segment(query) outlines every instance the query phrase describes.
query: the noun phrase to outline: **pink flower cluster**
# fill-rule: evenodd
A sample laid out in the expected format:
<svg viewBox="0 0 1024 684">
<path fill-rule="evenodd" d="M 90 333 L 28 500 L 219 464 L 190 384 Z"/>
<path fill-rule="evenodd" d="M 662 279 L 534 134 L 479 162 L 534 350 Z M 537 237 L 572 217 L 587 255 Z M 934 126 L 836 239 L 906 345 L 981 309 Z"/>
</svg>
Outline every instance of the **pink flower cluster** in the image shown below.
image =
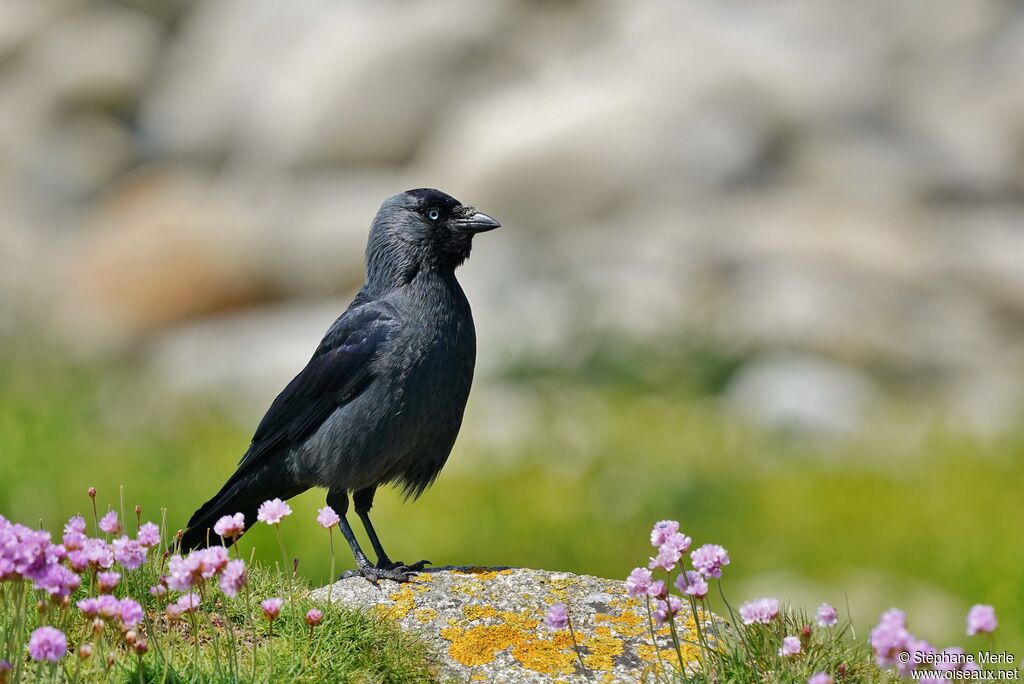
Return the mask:
<svg viewBox="0 0 1024 684">
<path fill-rule="evenodd" d="M 626 588 L 630 596 L 646 596 L 658 600 L 653 615 L 659 624 L 667 623 L 682 609 L 682 602 L 678 597 L 670 596 L 665 581 L 654 579 L 652 571 L 662 570 L 669 573 L 679 571 L 673 585 L 683 594 L 697 600 L 705 598 L 709 590 L 708 578 L 721 578 L 723 567 L 730 563 L 728 554 L 723 547 L 713 544 L 703 545 L 689 554 L 693 570 L 686 569 L 682 562 L 683 554 L 689 550 L 692 544 L 692 538 L 681 532 L 678 521 L 662 520 L 653 525 L 650 535 L 650 542 L 657 550 L 656 555 L 650 558 L 647 568 L 636 567 L 626 579 Z"/>
<path fill-rule="evenodd" d="M 90 597 L 78 601 L 76 605 L 83 616 L 90 618 L 115 619 L 128 628 L 136 627 L 142 620 L 144 616 L 141 604 L 130 598 L 118 599 L 108 594 L 104 594 L 97 597 Z"/>
<path fill-rule="evenodd" d="M 249 580 L 243 560 L 230 560 L 227 549 L 222 546 L 213 546 L 203 549 L 197 549 L 186 556 L 174 555 L 168 563 L 168 574 L 161 578 L 161 582 L 150 589 L 150 594 L 163 595 L 167 588 L 181 592 L 190 592 L 216 577 L 220 589 L 226 596 L 234 598 Z M 194 609 L 189 600 L 182 604 L 182 599 L 195 594 L 187 594 L 175 604 L 178 608 L 168 608 L 173 618 Z"/>
<path fill-rule="evenodd" d="M 980 667 L 975 661 L 964 658 L 964 650 L 956 647 L 947 648 L 940 652 L 928 642 L 913 635 L 908 628 L 904 611 L 893 608 L 883 613 L 870 635 L 870 643 L 879 667 L 894 667 L 902 675 L 908 675 L 913 669 L 958 672 L 979 671 Z M 997 625 L 993 607 L 978 604 L 968 614 L 968 635 L 993 631 Z M 942 681 L 938 678 L 926 678 L 919 681 Z M 980 622 L 972 622 L 972 616 L 975 620 L 982 618 Z"/>
</svg>

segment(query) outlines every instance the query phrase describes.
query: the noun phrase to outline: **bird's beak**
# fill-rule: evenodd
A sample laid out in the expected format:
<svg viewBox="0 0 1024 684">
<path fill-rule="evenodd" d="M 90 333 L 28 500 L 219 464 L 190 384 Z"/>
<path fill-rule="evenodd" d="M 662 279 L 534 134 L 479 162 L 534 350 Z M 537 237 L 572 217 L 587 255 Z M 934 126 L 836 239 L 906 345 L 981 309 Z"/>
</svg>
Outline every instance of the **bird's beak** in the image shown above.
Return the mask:
<svg viewBox="0 0 1024 684">
<path fill-rule="evenodd" d="M 452 224 L 454 229 L 472 234 L 486 232 L 498 228 L 501 224 L 494 218 L 482 212 L 475 211 L 468 216 L 461 218 L 453 219 Z"/>
</svg>

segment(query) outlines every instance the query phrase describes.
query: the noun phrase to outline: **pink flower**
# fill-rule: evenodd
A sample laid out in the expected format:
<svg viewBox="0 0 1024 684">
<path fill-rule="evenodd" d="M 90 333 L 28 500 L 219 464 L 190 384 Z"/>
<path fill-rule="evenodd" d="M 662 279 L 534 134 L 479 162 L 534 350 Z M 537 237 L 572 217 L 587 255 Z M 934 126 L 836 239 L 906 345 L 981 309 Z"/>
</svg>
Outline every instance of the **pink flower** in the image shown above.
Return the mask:
<svg viewBox="0 0 1024 684">
<path fill-rule="evenodd" d="M 82 551 L 89 565 L 95 568 L 109 569 L 113 564 L 114 560 L 113 555 L 108 545 L 104 540 L 89 538 L 84 543 Z"/>
<path fill-rule="evenodd" d="M 272 623 L 279 615 L 283 604 L 283 600 L 279 598 L 269 598 L 261 602 L 261 606 L 265 618 Z"/>
<path fill-rule="evenodd" d="M 214 546 L 194 551 L 191 555 L 196 556 L 199 574 L 202 579 L 209 579 L 224 569 L 228 562 L 229 558 L 228 552 L 226 548 L 222 546 Z"/>
<path fill-rule="evenodd" d="M 729 565 L 730 561 L 728 554 L 722 546 L 713 544 L 705 544 L 691 553 L 691 561 L 695 569 L 699 571 L 706 577 L 720 578 L 722 574 L 721 569 L 724 566 Z"/>
<path fill-rule="evenodd" d="M 115 539 L 112 543 L 114 559 L 127 570 L 134 570 L 141 566 L 145 561 L 146 552 L 142 546 L 136 541 L 129 539 L 126 535 Z"/>
<path fill-rule="evenodd" d="M 548 626 L 554 629 L 563 629 L 568 626 L 569 618 L 567 608 L 565 603 L 559 602 L 552 605 L 547 612 L 544 622 Z"/>
<path fill-rule="evenodd" d="M 629 596 L 638 596 L 646 594 L 652 582 L 652 573 L 647 569 L 638 567 L 633 570 L 627 578 L 625 583 Z"/>
<path fill-rule="evenodd" d="M 29 656 L 36 661 L 41 661 L 45 660 L 55 662 L 59 661 L 67 652 L 67 643 L 65 635 L 59 630 L 50 626 L 38 627 L 31 635 L 28 644 Z"/>
<path fill-rule="evenodd" d="M 651 545 L 655 547 L 660 547 L 672 535 L 678 532 L 679 528 L 679 522 L 668 520 L 664 520 L 656 523 L 653 528 L 650 537 Z"/>
<path fill-rule="evenodd" d="M 824 672 L 817 672 L 811 676 L 808 680 L 808 684 L 834 684 L 834 679 L 828 674 Z"/>
<path fill-rule="evenodd" d="M 331 528 L 340 522 L 340 518 L 331 506 L 326 506 L 318 510 L 317 522 L 324 528 Z"/>
<path fill-rule="evenodd" d="M 111 619 L 120 616 L 120 601 L 111 595 L 105 594 L 97 597 L 97 612 L 100 617 Z"/>
<path fill-rule="evenodd" d="M 86 533 L 87 525 L 83 516 L 79 515 L 75 515 L 68 519 L 63 528 L 63 533 L 76 532 L 82 534 Z"/>
<path fill-rule="evenodd" d="M 980 633 L 991 633 L 997 628 L 998 623 L 993 606 L 984 604 L 975 604 L 969 611 L 967 615 L 967 635 L 976 635 Z"/>
<path fill-rule="evenodd" d="M 663 551 L 667 549 L 681 554 L 687 551 L 692 543 L 692 538 L 681 533 L 676 533 L 669 536 L 664 543 L 660 545 L 659 550 Z"/>
<path fill-rule="evenodd" d="M 45 574 L 34 582 L 34 588 L 48 592 L 49 596 L 63 598 L 73 593 L 81 586 L 81 578 L 66 567 L 59 565 L 49 565 Z"/>
<path fill-rule="evenodd" d="M 166 594 L 168 590 L 167 586 L 162 582 L 160 582 L 150 587 L 149 592 L 152 596 L 157 597 L 162 596 Z"/>
<path fill-rule="evenodd" d="M 836 609 L 827 603 L 822 603 L 818 608 L 816 614 L 816 621 L 819 626 L 833 626 L 837 623 L 838 615 Z"/>
<path fill-rule="evenodd" d="M 168 570 L 167 583 L 168 587 L 177 591 L 186 591 L 202 579 L 199 558 L 196 554 L 191 554 L 184 558 L 176 555 L 171 558 L 168 564 Z"/>
<path fill-rule="evenodd" d="M 113 535 L 117 535 L 121 533 L 122 529 L 117 513 L 114 511 L 110 511 L 102 517 L 99 522 L 99 529 L 106 533 Z"/>
<path fill-rule="evenodd" d="M 661 625 L 670 621 L 681 610 L 682 606 L 681 600 L 675 596 L 668 596 L 667 599 L 658 601 L 656 609 L 654 612 L 654 619 L 657 625 Z"/>
<path fill-rule="evenodd" d="M 222 591 L 226 596 L 234 598 L 238 593 L 247 583 L 247 574 L 244 562 L 240 560 L 231 560 L 226 566 L 221 576 L 219 585 Z"/>
<path fill-rule="evenodd" d="M 759 598 L 740 605 L 739 613 L 744 624 L 748 625 L 753 624 L 768 624 L 778 616 L 779 612 L 779 601 L 774 598 Z"/>
<path fill-rule="evenodd" d="M 794 656 L 800 653 L 801 649 L 801 645 L 799 637 L 795 636 L 786 636 L 783 640 L 783 644 L 777 653 L 781 656 L 785 657 L 790 656 Z"/>
<path fill-rule="evenodd" d="M 306 624 L 312 627 L 318 626 L 323 621 L 323 614 L 321 610 L 313 608 L 306 613 L 305 620 Z"/>
<path fill-rule="evenodd" d="M 144 613 L 142 608 L 139 603 L 132 599 L 128 598 L 123 598 L 120 603 L 120 617 L 122 622 L 125 626 L 130 628 L 135 627 L 140 624 L 144 617 Z"/>
<path fill-rule="evenodd" d="M 91 618 L 98 616 L 99 604 L 98 599 L 90 597 L 80 600 L 75 604 L 85 617 Z"/>
<path fill-rule="evenodd" d="M 137 536 L 137 543 L 144 548 L 151 548 L 160 544 L 160 531 L 158 526 L 151 522 L 145 522 L 139 529 Z"/>
<path fill-rule="evenodd" d="M 68 551 L 81 550 L 86 538 L 86 524 L 83 516 L 72 516 L 64 526 L 62 542 Z"/>
<path fill-rule="evenodd" d="M 899 654 L 909 651 L 913 636 L 906 627 L 905 615 L 901 610 L 891 609 L 880 617 L 879 622 L 870 634 L 870 643 L 874 652 L 877 664 L 881 667 L 899 665 Z"/>
<path fill-rule="evenodd" d="M 245 515 L 240 512 L 233 515 L 226 515 L 221 517 L 215 524 L 213 530 L 215 534 L 225 539 L 235 539 L 241 536 L 245 530 Z"/>
<path fill-rule="evenodd" d="M 648 595 L 653 598 L 663 598 L 667 595 L 667 591 L 665 581 L 659 580 L 651 583 L 647 591 Z"/>
<path fill-rule="evenodd" d="M 289 505 L 279 498 L 274 499 L 263 502 L 258 509 L 257 516 L 258 521 L 274 525 L 279 524 L 283 518 L 291 514 L 292 510 Z"/>
<path fill-rule="evenodd" d="M 117 585 L 121 577 L 120 573 L 110 571 L 106 572 L 100 572 L 95 575 L 98 583 L 98 588 L 101 593 L 111 593 Z"/>
<path fill-rule="evenodd" d="M 708 592 L 708 585 L 705 579 L 700 573 L 692 571 L 688 571 L 680 574 L 676 579 L 675 585 L 678 589 L 688 595 L 698 598 L 702 598 L 706 596 Z"/>
<path fill-rule="evenodd" d="M 667 571 L 672 571 L 675 567 L 681 557 L 680 553 L 662 545 L 657 556 L 650 559 L 648 566 L 649 569 L 663 569 Z"/>
<path fill-rule="evenodd" d="M 80 550 L 70 551 L 68 555 L 68 563 L 70 568 L 76 572 L 83 572 L 88 566 L 88 559 L 84 551 Z"/>
<path fill-rule="evenodd" d="M 181 613 L 189 613 L 194 611 L 200 607 L 201 601 L 199 595 L 194 593 L 187 593 L 178 598 L 175 605 L 176 605 Z"/>
<path fill-rule="evenodd" d="M 167 616 L 170 622 L 174 622 L 179 619 L 183 611 L 177 604 L 169 604 L 166 609 Z"/>
</svg>

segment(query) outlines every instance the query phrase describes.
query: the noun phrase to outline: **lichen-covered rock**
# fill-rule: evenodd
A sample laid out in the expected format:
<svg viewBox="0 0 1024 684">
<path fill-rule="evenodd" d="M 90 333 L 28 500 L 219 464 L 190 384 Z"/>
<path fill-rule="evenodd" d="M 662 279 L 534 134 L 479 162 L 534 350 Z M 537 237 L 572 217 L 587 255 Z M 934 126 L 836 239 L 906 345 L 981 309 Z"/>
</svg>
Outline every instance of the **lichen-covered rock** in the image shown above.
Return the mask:
<svg viewBox="0 0 1024 684">
<path fill-rule="evenodd" d="M 526 569 L 449 567 L 427 570 L 406 584 L 383 581 L 377 588 L 362 578 L 346 579 L 315 591 L 313 597 L 366 609 L 397 622 L 404 629 L 415 632 L 433 646 L 437 659 L 438 674 L 442 680 L 500 682 L 579 682 L 587 679 L 568 630 L 554 630 L 543 623 L 549 606 L 559 601 L 567 604 L 582 658 L 593 682 L 620 682 L 653 681 L 659 667 L 678 669 L 679 663 L 668 626 L 657 628 L 658 651 L 652 646 L 651 629 L 644 600 L 627 596 L 624 582 L 568 573 Z M 695 667 L 699 654 L 697 627 L 688 606 L 676 617 L 682 655 L 687 668 Z M 710 614 L 702 614 L 702 626 L 712 631 L 725 628 L 722 620 Z"/>
</svg>

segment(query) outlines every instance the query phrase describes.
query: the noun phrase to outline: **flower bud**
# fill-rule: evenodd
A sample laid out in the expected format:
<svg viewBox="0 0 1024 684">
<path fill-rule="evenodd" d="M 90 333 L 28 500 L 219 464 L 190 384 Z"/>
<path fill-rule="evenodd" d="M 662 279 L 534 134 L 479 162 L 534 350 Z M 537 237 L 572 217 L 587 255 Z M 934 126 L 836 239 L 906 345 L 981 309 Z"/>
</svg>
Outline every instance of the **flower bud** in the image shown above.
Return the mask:
<svg viewBox="0 0 1024 684">
<path fill-rule="evenodd" d="M 137 638 L 137 633 L 133 630 L 127 630 L 124 634 L 124 639 L 128 644 L 133 645 L 136 643 Z"/>
<path fill-rule="evenodd" d="M 134 649 L 137 655 L 141 656 L 145 654 L 148 650 L 148 642 L 144 639 L 138 639 L 134 645 Z"/>
<path fill-rule="evenodd" d="M 92 645 L 88 643 L 84 643 L 79 647 L 78 652 L 78 657 L 82 660 L 86 660 L 92 656 L 93 652 Z"/>
<path fill-rule="evenodd" d="M 97 492 L 95 487 L 91 486 L 90 486 L 87 491 L 89 497 L 93 499 L 95 499 Z"/>
</svg>

